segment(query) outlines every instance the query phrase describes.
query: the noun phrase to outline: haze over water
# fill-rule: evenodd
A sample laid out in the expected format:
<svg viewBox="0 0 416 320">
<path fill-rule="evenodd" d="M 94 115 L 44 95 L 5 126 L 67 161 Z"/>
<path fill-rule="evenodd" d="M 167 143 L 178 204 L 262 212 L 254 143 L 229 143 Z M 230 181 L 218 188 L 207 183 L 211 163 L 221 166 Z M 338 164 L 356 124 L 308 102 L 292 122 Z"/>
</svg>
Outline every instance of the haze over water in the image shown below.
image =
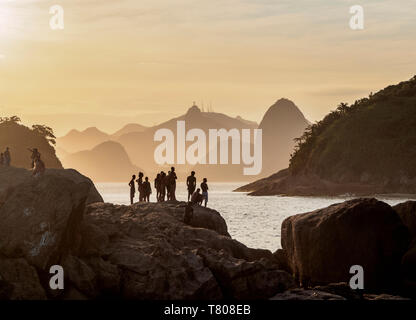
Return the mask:
<svg viewBox="0 0 416 320">
<path fill-rule="evenodd" d="M 231 191 L 245 183 L 209 183 L 210 189 L 208 207 L 218 211 L 226 221 L 230 235 L 235 239 L 243 243 L 249 247 L 256 248 L 268 249 L 273 252 L 281 247 L 280 238 L 281 225 L 284 219 L 292 215 L 307 212 L 326 207 L 332 204 L 342 202 L 346 200 L 352 199 L 352 197 L 292 197 L 270 196 L 253 197 L 249 196 L 245 193 L 236 193 Z M 103 197 L 104 201 L 116 204 L 129 205 L 129 188 L 127 183 L 97 183 L 96 187 Z M 395 205 L 410 199 L 403 197 L 394 197 L 378 196 L 377 198 L 391 205 Z M 187 201 L 187 191 L 184 183 L 178 183 L 176 195 L 178 200 L 183 201 Z M 154 189 L 152 185 L 152 190 L 151 201 L 154 202 L 156 197 Z"/>
</svg>

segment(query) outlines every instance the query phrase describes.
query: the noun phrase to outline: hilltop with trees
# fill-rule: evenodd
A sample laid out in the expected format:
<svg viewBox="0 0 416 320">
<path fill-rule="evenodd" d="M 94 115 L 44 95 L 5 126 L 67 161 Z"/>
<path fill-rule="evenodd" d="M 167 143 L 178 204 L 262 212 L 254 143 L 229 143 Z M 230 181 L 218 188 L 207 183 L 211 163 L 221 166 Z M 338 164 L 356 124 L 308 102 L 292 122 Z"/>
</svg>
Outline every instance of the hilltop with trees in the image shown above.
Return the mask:
<svg viewBox="0 0 416 320">
<path fill-rule="evenodd" d="M 31 168 L 30 149 L 37 148 L 41 154 L 47 168 L 62 168 L 62 165 L 56 155 L 54 146 L 56 138 L 51 128 L 43 125 L 34 125 L 30 128 L 21 124 L 21 119 L 15 115 L 11 117 L 0 117 L 0 149 L 2 153 L 8 146 L 10 149 L 12 161 L 12 166 L 26 168 Z"/>
<path fill-rule="evenodd" d="M 251 191 L 254 195 L 273 194 L 328 195 L 344 193 L 366 194 L 377 193 L 416 193 L 416 76 L 410 80 L 387 87 L 379 92 L 357 101 L 352 106 L 342 103 L 322 120 L 317 122 L 306 129 L 302 136 L 296 139 L 297 144 L 291 157 L 288 169 L 243 187 L 238 191 Z"/>
</svg>

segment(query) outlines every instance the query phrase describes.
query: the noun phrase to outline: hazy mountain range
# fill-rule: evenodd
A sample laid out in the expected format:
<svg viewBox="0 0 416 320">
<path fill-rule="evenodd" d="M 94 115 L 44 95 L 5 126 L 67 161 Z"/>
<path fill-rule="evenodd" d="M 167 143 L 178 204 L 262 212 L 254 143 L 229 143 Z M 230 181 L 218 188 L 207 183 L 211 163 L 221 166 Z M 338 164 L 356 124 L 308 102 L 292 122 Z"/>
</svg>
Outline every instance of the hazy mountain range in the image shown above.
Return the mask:
<svg viewBox="0 0 416 320">
<path fill-rule="evenodd" d="M 66 154 L 90 149 L 106 141 L 112 140 L 114 141 L 126 134 L 137 132 L 144 132 L 147 128 L 139 124 L 128 124 L 124 126 L 124 127 L 112 134 L 108 134 L 99 130 L 95 127 L 88 128 L 83 131 L 76 130 L 72 130 L 66 135 L 58 139 L 59 143 L 58 147 L 66 153 Z"/>
<path fill-rule="evenodd" d="M 116 142 L 110 141 L 106 141 L 93 148 L 92 150 L 80 151 L 69 155 L 62 159 L 63 166 L 69 168 L 69 167 L 77 169 L 80 173 L 87 174 L 93 181 L 102 182 L 120 181 L 123 178 L 128 179 L 132 174 L 136 174 L 140 170 L 137 166 L 133 165 L 123 146 Z"/>
<path fill-rule="evenodd" d="M 208 129 L 254 129 L 259 128 L 263 129 L 263 170 L 259 176 L 243 176 L 243 165 L 176 165 L 176 169 L 181 180 L 185 179 L 191 170 L 195 170 L 199 178 L 206 177 L 211 181 L 252 181 L 260 177 L 266 176 L 270 173 L 288 166 L 289 157 L 294 145 L 294 138 L 298 138 L 309 123 L 294 103 L 286 99 L 281 99 L 268 109 L 260 125 L 255 122 L 238 117 L 234 118 L 221 113 L 213 112 L 202 112 L 197 106 L 193 106 L 183 115 L 152 127 L 145 127 L 138 124 L 129 124 L 113 134 L 108 134 L 95 128 L 89 128 L 83 131 L 72 130 L 66 135 L 57 139 L 57 153 L 62 159 L 64 166 L 79 169 L 82 173 L 102 181 L 124 181 L 137 171 L 136 166 L 144 169 L 145 174 L 151 177 L 161 170 L 168 171 L 170 166 L 161 167 L 156 164 L 154 158 L 154 150 L 161 143 L 153 141 L 156 130 L 163 128 L 169 129 L 176 133 L 177 121 L 184 120 L 186 124 L 186 131 L 193 128 L 200 128 L 208 135 Z M 112 170 L 111 178 L 104 172 L 108 170 Z M 107 159 L 111 159 L 112 167 L 108 165 Z M 101 144 L 112 140 L 112 144 Z M 100 146 L 98 153 L 96 146 Z"/>
</svg>

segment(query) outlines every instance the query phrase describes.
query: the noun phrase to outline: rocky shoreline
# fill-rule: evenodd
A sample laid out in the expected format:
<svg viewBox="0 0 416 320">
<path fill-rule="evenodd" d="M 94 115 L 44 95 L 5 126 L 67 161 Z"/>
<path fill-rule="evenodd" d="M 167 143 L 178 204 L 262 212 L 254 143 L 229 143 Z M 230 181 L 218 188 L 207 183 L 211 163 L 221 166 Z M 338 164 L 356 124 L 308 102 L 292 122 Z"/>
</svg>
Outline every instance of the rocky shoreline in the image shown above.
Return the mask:
<svg viewBox="0 0 416 320">
<path fill-rule="evenodd" d="M 292 196 L 342 196 L 346 195 L 361 196 L 370 196 L 384 194 L 407 194 L 416 195 L 416 179 L 411 180 L 402 177 L 395 180 L 375 181 L 366 180 L 365 177 L 347 179 L 347 181 L 340 181 L 336 182 L 320 178 L 318 175 L 304 174 L 294 175 L 289 172 L 289 168 L 278 172 L 266 178 L 258 180 L 238 188 L 234 192 L 246 192 L 251 196 L 269 196 L 273 195 Z"/>
<path fill-rule="evenodd" d="M 416 205 L 410 202 L 393 208 L 374 199 L 357 199 L 310 213 L 290 217 L 282 224 L 282 248 L 274 253 L 267 250 L 249 248 L 230 237 L 225 221 L 218 212 L 200 207 L 195 208 L 194 216 L 189 225 L 183 222 L 185 202 L 146 203 L 124 206 L 104 203 L 91 181 L 72 170 L 48 170 L 46 175 L 35 180 L 23 170 L 1 168 L 0 177 L 17 176 L 8 187 L 2 178 L 0 185 L 0 299 L 25 300 L 54 299 L 62 300 L 85 299 L 180 300 L 257 299 L 291 300 L 398 299 L 413 297 L 416 280 L 415 263 Z M 361 263 L 366 271 L 365 290 L 352 291 L 347 284 L 351 276 L 346 268 Z M 53 265 L 61 265 L 65 272 L 65 290 L 52 290 L 49 286 L 49 268 Z"/>
</svg>

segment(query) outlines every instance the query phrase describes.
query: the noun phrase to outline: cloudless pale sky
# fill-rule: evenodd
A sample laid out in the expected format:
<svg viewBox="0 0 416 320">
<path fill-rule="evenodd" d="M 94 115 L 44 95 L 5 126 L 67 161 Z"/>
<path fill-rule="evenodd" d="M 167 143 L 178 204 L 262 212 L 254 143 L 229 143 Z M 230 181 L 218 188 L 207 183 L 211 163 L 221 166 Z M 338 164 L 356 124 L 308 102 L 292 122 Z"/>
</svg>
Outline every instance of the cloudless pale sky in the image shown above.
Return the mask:
<svg viewBox="0 0 416 320">
<path fill-rule="evenodd" d="M 341 102 L 352 102 L 384 87 L 411 78 L 416 72 L 416 1 L 408 0 L 176 0 L 0 0 L 0 115 L 20 115 L 25 121 L 50 124 L 59 135 L 71 128 L 81 129 L 93 125 L 107 131 L 115 131 L 122 123 L 135 122 L 150 125 L 183 113 L 195 101 L 199 104 L 212 104 L 215 111 L 245 118 L 259 122 L 269 106 L 282 96 L 293 100 L 311 121 L 319 120 Z M 65 9 L 65 29 L 58 31 L 49 29 L 49 8 L 57 3 Z M 365 30 L 353 31 L 349 27 L 351 5 L 363 5 L 365 12 Z"/>
</svg>

